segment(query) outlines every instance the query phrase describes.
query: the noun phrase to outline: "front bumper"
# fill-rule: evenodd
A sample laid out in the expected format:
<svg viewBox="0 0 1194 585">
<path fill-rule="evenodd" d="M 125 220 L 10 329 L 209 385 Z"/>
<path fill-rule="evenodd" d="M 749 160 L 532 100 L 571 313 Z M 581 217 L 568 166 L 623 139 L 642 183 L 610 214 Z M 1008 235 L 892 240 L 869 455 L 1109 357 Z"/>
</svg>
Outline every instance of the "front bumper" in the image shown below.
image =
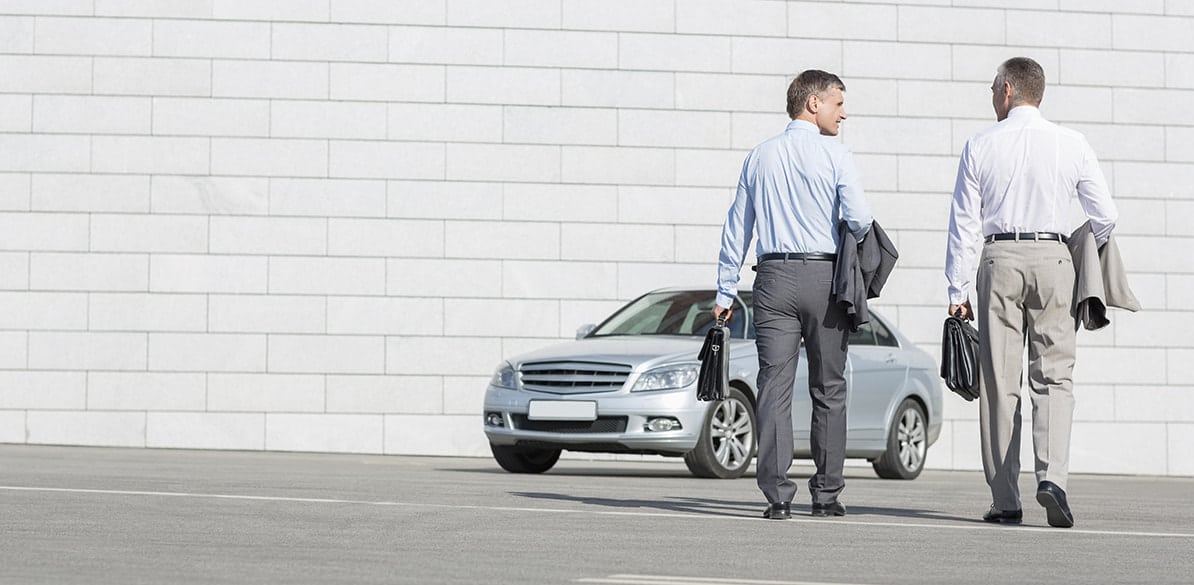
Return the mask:
<svg viewBox="0 0 1194 585">
<path fill-rule="evenodd" d="M 504 425 L 498 426 L 482 423 L 489 442 L 496 445 L 522 445 L 580 451 L 650 453 L 678 455 L 688 452 L 696 445 L 710 404 L 697 402 L 694 388 L 664 391 L 631 393 L 626 391 L 562 396 L 501 388 L 490 385 L 486 391 L 483 418 L 498 412 Z M 616 432 L 589 432 L 568 427 L 578 426 L 571 423 L 558 424 L 554 430 L 530 430 L 526 417 L 531 400 L 596 401 L 600 427 L 621 426 L 621 419 L 625 421 L 624 429 Z M 671 417 L 680 423 L 680 429 L 665 431 L 651 431 L 647 429 L 648 420 L 656 417 Z M 551 429 L 552 424 L 539 422 L 532 426 Z"/>
</svg>

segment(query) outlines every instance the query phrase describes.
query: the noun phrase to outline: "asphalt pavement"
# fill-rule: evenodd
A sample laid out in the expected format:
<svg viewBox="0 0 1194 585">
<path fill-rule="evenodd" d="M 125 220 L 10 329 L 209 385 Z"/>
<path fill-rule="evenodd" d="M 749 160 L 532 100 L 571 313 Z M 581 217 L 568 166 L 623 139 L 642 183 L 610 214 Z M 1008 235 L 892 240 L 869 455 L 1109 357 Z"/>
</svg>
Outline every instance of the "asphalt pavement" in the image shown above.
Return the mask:
<svg viewBox="0 0 1194 585">
<path fill-rule="evenodd" d="M 1034 503 L 1032 477 L 1024 474 L 1025 525 L 1017 527 L 989 525 L 979 520 L 990 500 L 980 473 L 927 471 L 914 481 L 880 480 L 867 467 L 848 467 L 844 518 L 816 519 L 808 516 L 807 465 L 792 468 L 801 485 L 791 521 L 761 520 L 764 503 L 751 476 L 736 480 L 693 479 L 680 461 L 564 461 L 545 475 L 509 475 L 489 459 L 25 446 L 0 445 L 0 584 L 279 583 L 525 584 L 728 585 L 987 583 L 1194 583 L 1194 479 L 1082 475 L 1071 478 L 1069 490 L 1077 526 L 1066 530 L 1047 527 L 1044 510 Z"/>
</svg>

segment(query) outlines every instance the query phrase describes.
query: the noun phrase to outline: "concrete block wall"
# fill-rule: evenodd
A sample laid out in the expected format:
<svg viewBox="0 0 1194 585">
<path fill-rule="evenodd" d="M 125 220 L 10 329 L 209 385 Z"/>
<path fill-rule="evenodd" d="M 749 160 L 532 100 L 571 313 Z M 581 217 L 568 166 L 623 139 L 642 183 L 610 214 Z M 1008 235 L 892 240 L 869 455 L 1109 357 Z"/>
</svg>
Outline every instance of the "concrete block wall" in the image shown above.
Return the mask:
<svg viewBox="0 0 1194 585">
<path fill-rule="evenodd" d="M 1194 234 L 1194 9 L 1184 0 L 912 0 L 906 1 L 636 0 L 59 0 L 0 0 L 0 441 L 14 443 L 460 455 L 487 454 L 478 413 L 487 376 L 503 357 L 571 337 L 577 324 L 597 321 L 628 299 L 660 285 L 712 283 L 720 226 L 746 149 L 783 129 L 785 86 L 803 68 L 839 72 L 848 86 L 844 141 L 855 150 L 872 205 L 901 248 L 902 260 L 879 306 L 925 349 L 937 354 L 945 286 L 942 270 L 949 197 L 961 144 L 992 121 L 988 85 L 998 62 L 1018 54 L 1039 59 L 1051 80 L 1043 108 L 1048 117 L 1086 133 L 1098 153 L 1122 212 L 1119 239 L 1144 313 L 1115 313 L 1109 330 L 1080 334 L 1074 471 L 1193 475 L 1188 452 L 1194 445 L 1194 311 L 1194 265 L 1181 253 Z M 976 407 L 948 394 L 944 438 L 930 453 L 931 468 L 978 469 Z"/>
</svg>

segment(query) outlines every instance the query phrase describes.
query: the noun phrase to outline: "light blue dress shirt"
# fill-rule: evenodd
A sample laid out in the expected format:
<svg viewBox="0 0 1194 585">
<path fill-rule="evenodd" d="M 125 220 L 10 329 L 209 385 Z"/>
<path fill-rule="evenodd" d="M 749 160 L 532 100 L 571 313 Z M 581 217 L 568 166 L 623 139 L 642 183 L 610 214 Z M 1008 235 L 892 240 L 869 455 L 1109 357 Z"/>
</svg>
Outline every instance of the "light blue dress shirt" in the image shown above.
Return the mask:
<svg viewBox="0 0 1194 585">
<path fill-rule="evenodd" d="M 816 125 L 802 120 L 793 120 L 787 126 L 785 132 L 758 145 L 746 157 L 733 203 L 729 209 L 723 230 L 719 266 L 717 305 L 729 308 L 736 295 L 743 261 L 754 231 L 758 232 L 756 255 L 781 252 L 835 253 L 838 247 L 838 223 L 844 221 L 859 242 L 870 229 L 872 218 L 850 150 L 832 137 L 821 135 Z"/>
</svg>

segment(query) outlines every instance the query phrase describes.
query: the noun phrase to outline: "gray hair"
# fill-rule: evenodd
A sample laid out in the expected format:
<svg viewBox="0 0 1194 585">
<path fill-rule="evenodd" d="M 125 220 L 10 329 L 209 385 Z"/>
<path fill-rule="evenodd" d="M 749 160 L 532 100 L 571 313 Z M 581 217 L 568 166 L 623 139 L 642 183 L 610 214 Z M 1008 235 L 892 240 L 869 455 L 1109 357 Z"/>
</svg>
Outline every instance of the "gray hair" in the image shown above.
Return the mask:
<svg viewBox="0 0 1194 585">
<path fill-rule="evenodd" d="M 1043 68 L 1035 60 L 1025 57 L 1015 57 L 1007 60 L 999 66 L 995 80 L 996 86 L 1002 86 L 1004 82 L 1010 84 L 1013 89 L 1012 101 L 1014 105 L 1026 104 L 1037 106 L 1041 103 L 1045 87 L 1045 76 Z"/>
</svg>

